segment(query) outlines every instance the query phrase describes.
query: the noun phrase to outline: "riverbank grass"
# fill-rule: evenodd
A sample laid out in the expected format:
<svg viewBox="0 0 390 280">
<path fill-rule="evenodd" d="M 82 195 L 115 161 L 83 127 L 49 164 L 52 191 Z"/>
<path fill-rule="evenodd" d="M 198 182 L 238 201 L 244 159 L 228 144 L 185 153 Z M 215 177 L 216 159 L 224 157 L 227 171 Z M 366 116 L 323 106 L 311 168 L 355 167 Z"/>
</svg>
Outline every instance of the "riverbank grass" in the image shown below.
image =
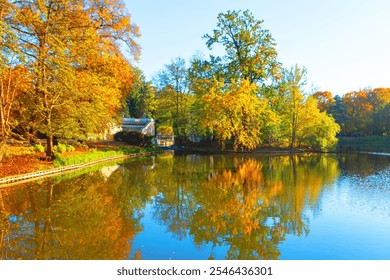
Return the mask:
<svg viewBox="0 0 390 280">
<path fill-rule="evenodd" d="M 115 157 L 120 156 L 124 156 L 134 154 L 156 151 L 159 149 L 156 147 L 118 147 L 114 148 L 108 148 L 100 150 L 92 149 L 89 152 L 75 155 L 64 156 L 59 153 L 55 154 L 55 159 L 53 162 L 53 166 L 56 167 L 66 166 L 74 164 L 79 164 L 101 159 Z"/>
</svg>

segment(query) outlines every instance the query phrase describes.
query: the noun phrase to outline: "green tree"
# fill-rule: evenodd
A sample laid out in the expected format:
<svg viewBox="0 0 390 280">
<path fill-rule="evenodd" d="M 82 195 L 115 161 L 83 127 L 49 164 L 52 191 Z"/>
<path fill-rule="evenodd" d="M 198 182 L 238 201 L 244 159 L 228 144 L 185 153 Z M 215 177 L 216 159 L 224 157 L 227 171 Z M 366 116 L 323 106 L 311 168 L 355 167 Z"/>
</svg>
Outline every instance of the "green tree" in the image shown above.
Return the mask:
<svg viewBox="0 0 390 280">
<path fill-rule="evenodd" d="M 156 119 L 160 125 L 167 125 L 173 127 L 174 135 L 176 136 L 175 141 L 179 142 L 184 142 L 187 140 L 190 120 L 190 110 L 192 102 L 192 98 L 189 93 L 189 82 L 188 69 L 185 60 L 181 58 L 177 58 L 172 60 L 170 64 L 165 65 L 163 69 L 158 73 L 154 79 L 154 83 L 157 88 L 156 97 L 159 110 L 156 113 Z"/>
<path fill-rule="evenodd" d="M 303 91 L 303 87 L 306 83 L 306 77 L 307 71 L 305 67 L 300 68 L 297 64 L 289 69 L 283 69 L 283 77 L 281 83 L 281 90 L 284 96 L 284 116 L 287 126 L 286 126 L 290 141 L 290 149 L 293 150 L 296 146 L 298 125 L 302 122 L 300 119 L 302 115 L 305 98 Z"/>
<path fill-rule="evenodd" d="M 207 45 L 210 49 L 216 44 L 221 44 L 226 52 L 225 56 L 221 58 L 213 58 L 209 61 L 222 70 L 224 78 L 228 81 L 232 79 L 238 80 L 245 79 L 252 83 L 260 83 L 278 74 L 279 64 L 276 59 L 277 57 L 276 44 L 269 31 L 262 28 L 263 21 L 255 19 L 253 15 L 247 10 L 243 12 L 239 11 L 229 11 L 225 13 L 220 13 L 217 18 L 217 28 L 213 30 L 213 33 L 204 35 Z"/>
<path fill-rule="evenodd" d="M 146 79 L 144 75 L 140 69 L 135 68 L 135 79 L 128 94 L 126 98 L 126 115 L 130 117 L 136 118 L 140 118 L 145 117 L 151 118 L 156 110 L 155 89 L 152 85 L 150 81 L 146 81 Z"/>
<path fill-rule="evenodd" d="M 272 104 L 274 109 L 281 117 L 281 135 L 288 139 L 290 149 L 293 150 L 298 147 L 313 148 L 323 150 L 328 150 L 334 147 L 337 142 L 336 135 L 340 129 L 331 116 L 325 112 L 321 112 L 317 104 L 316 97 L 308 97 L 304 92 L 304 86 L 306 83 L 306 68 L 296 65 L 289 69 L 285 69 L 279 87 L 279 93 L 273 96 Z"/>
</svg>

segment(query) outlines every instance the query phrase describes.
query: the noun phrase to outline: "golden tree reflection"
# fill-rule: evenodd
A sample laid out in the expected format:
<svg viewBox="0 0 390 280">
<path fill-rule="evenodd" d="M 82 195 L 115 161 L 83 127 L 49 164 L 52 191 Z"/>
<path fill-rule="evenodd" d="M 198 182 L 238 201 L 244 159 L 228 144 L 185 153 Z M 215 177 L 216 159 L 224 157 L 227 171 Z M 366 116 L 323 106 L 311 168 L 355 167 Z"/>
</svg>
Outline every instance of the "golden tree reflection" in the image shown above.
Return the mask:
<svg viewBox="0 0 390 280">
<path fill-rule="evenodd" d="M 156 187 L 161 193 L 157 198 L 157 205 L 155 214 L 168 228 L 176 236 L 180 238 L 191 235 L 197 247 L 210 242 L 216 246 L 229 246 L 226 258 L 231 259 L 277 259 L 280 254 L 278 247 L 287 234 L 301 235 L 309 232 L 309 224 L 304 211 L 309 208 L 316 208 L 319 202 L 323 188 L 327 183 L 331 183 L 339 174 L 338 163 L 334 158 L 328 157 L 293 156 L 256 158 L 215 156 L 202 161 L 197 161 L 196 156 L 181 156 L 164 162 L 161 169 L 157 168 L 154 172 Z"/>
<path fill-rule="evenodd" d="M 0 196 L 0 207 L 2 218 L 1 231 L 2 259 L 124 259 L 131 255 L 131 244 L 136 234 L 142 230 L 140 223 L 141 213 L 150 194 L 139 184 L 131 187 L 123 179 L 130 176 L 134 169 L 122 169 L 114 172 L 106 181 L 103 174 L 98 171 L 89 173 L 73 178 L 60 180 L 54 179 L 46 180 L 42 185 L 9 189 L 6 196 Z M 141 259 L 141 252 L 136 252 L 135 257 Z M 142 164 L 138 171 L 142 172 Z M 128 202 L 135 201 L 134 205 Z"/>
<path fill-rule="evenodd" d="M 141 259 L 144 252 L 132 246 L 134 238 L 143 230 L 142 220 L 147 204 L 152 205 L 153 216 L 156 221 L 166 227 L 176 240 L 191 239 L 198 248 L 210 243 L 213 249 L 207 253 L 210 259 L 215 258 L 214 249 L 220 247 L 227 248 L 226 259 L 278 259 L 280 255 L 279 245 L 285 240 L 287 233 L 299 236 L 309 233 L 310 222 L 307 216 L 308 210 L 315 210 L 319 208 L 323 191 L 340 175 L 338 161 L 333 156 L 306 156 L 302 155 L 267 157 L 216 155 L 173 155 L 166 154 L 158 157 L 126 162 L 114 167 L 89 171 L 85 170 L 82 174 L 50 179 L 27 186 L 0 190 L 0 240 L 2 259 L 123 259 L 133 255 L 135 259 Z"/>
</svg>

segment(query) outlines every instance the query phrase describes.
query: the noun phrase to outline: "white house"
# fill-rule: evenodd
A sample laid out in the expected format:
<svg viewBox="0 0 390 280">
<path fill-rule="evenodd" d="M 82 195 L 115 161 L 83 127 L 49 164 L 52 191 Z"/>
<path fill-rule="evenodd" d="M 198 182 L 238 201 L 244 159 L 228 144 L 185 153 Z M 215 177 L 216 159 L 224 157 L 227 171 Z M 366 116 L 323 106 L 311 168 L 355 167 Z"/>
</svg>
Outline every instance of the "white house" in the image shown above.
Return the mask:
<svg viewBox="0 0 390 280">
<path fill-rule="evenodd" d="M 122 130 L 127 131 L 137 131 L 142 133 L 146 135 L 146 134 L 155 136 L 155 123 L 154 119 L 148 118 L 142 118 L 138 119 L 134 118 L 122 118 L 122 124 L 121 126 Z"/>
</svg>

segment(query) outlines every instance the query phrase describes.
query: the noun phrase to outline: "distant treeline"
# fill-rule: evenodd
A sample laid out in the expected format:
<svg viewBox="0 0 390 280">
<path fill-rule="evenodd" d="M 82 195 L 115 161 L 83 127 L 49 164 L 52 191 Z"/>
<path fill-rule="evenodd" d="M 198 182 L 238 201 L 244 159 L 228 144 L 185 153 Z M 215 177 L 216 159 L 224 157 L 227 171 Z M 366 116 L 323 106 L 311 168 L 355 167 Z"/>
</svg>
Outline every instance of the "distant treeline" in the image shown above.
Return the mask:
<svg viewBox="0 0 390 280">
<path fill-rule="evenodd" d="M 342 96 L 333 96 L 329 91 L 320 91 L 315 93 L 314 96 L 317 100 L 318 106 L 320 110 L 332 115 L 341 128 L 340 133 L 341 136 L 370 136 L 374 135 L 383 136 L 390 135 L 390 88 L 377 88 L 373 89 L 366 89 L 358 91 L 349 92 Z"/>
</svg>

